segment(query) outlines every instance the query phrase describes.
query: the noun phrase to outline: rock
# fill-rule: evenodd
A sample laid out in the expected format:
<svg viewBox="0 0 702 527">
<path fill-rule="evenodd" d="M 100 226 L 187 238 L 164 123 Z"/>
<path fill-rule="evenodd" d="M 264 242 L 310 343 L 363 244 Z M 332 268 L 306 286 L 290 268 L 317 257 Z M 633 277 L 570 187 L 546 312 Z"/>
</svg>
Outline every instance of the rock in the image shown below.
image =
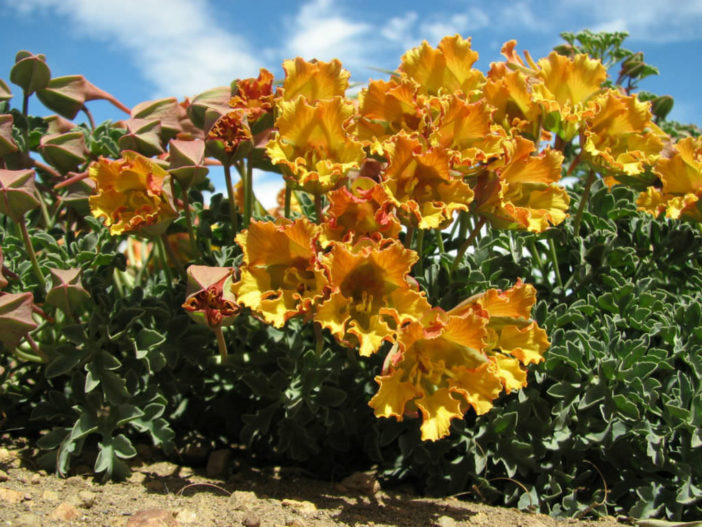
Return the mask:
<svg viewBox="0 0 702 527">
<path fill-rule="evenodd" d="M 41 527 L 42 525 L 41 517 L 35 514 L 31 513 L 23 513 L 18 516 L 14 521 L 12 525 L 16 527 Z"/>
<path fill-rule="evenodd" d="M 179 524 L 199 524 L 200 522 L 198 516 L 196 512 L 190 509 L 181 509 L 175 513 L 175 518 Z"/>
<path fill-rule="evenodd" d="M 79 517 L 80 515 L 79 511 L 72 505 L 66 502 L 62 502 L 50 513 L 48 517 L 53 520 L 71 521 Z"/>
<path fill-rule="evenodd" d="M 42 476 L 36 473 L 32 475 L 30 479 L 30 483 L 33 485 L 38 485 L 40 482 L 41 484 Z"/>
<path fill-rule="evenodd" d="M 302 501 L 290 499 L 282 499 L 282 507 L 288 507 L 297 512 L 301 514 L 311 514 L 317 511 L 317 507 L 314 503 L 307 501 Z"/>
<path fill-rule="evenodd" d="M 47 490 L 46 490 L 42 493 L 41 498 L 42 500 L 50 502 L 55 502 L 59 501 L 59 493 L 55 491 Z"/>
<path fill-rule="evenodd" d="M 457 522 L 452 518 L 448 516 L 442 516 L 438 518 L 437 523 L 438 527 L 453 527 L 457 526 Z"/>
<path fill-rule="evenodd" d="M 206 471 L 207 476 L 211 478 L 225 474 L 231 463 L 233 455 L 231 449 L 221 449 L 213 451 L 210 454 L 207 462 Z"/>
<path fill-rule="evenodd" d="M 286 527 L 306 527 L 304 523 L 299 519 L 287 519 L 285 523 Z"/>
<path fill-rule="evenodd" d="M 20 503 L 24 498 L 24 493 L 14 490 L 0 487 L 0 501 L 5 503 L 12 504 Z"/>
<path fill-rule="evenodd" d="M 9 480 L 10 479 L 8 475 L 5 471 L 1 470 L 0 471 L 0 482 L 5 482 Z"/>
<path fill-rule="evenodd" d="M 14 452 L 11 453 L 7 448 L 0 448 L 0 464 L 4 464 L 8 463 L 13 460 L 16 456 Z"/>
<path fill-rule="evenodd" d="M 93 492 L 84 490 L 78 492 L 78 505 L 83 508 L 89 509 L 94 505 L 97 498 L 97 494 Z"/>
<path fill-rule="evenodd" d="M 259 520 L 258 516 L 252 515 L 247 515 L 242 521 L 242 525 L 245 527 L 260 527 L 261 523 L 260 518 Z"/>
<path fill-rule="evenodd" d="M 148 491 L 155 492 L 163 492 L 166 487 L 164 482 L 160 479 L 154 479 L 147 482 L 145 486 Z"/>
<path fill-rule="evenodd" d="M 251 491 L 247 491 L 235 490 L 228 499 L 234 503 L 234 508 L 239 510 L 246 508 L 254 503 L 258 499 L 255 493 Z"/>
<path fill-rule="evenodd" d="M 126 527 L 180 527 L 174 516 L 173 512 L 163 509 L 147 509 L 145 510 L 139 511 L 132 515 L 127 522 Z"/>
</svg>

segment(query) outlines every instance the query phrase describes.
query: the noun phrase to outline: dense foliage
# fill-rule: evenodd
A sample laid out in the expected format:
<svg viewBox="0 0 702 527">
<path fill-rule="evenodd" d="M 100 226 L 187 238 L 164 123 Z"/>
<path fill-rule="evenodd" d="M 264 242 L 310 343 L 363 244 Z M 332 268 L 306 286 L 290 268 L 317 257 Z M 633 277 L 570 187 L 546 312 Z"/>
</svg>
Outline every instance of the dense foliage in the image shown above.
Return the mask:
<svg viewBox="0 0 702 527">
<path fill-rule="evenodd" d="M 77 458 L 95 451 L 94 471 L 109 479 L 126 477 L 139 440 L 186 457 L 192 445 L 239 445 L 256 462 L 300 463 L 321 476 L 337 478 L 375 463 L 387 484 L 409 481 L 428 494 L 453 494 L 560 515 L 613 514 L 688 520 L 700 516 L 702 465 L 702 229 L 702 150 L 697 127 L 665 121 L 673 99 L 631 91 L 656 70 L 622 46 L 626 34 L 563 34 L 566 43 L 546 59 L 521 61 L 510 42 L 503 49 L 507 61 L 493 66 L 487 77 L 471 66 L 478 57 L 458 35 L 408 51 L 389 81 L 372 81 L 355 103 L 343 95 L 349 77 L 338 62 L 286 61 L 284 86 L 274 91 L 270 72 L 183 101 L 148 101 L 130 109 L 80 76 L 53 78 L 43 56 L 20 51 L 9 79 L 22 90 L 22 109 L 13 107 L 11 90 L 0 80 L 0 427 L 36 439 L 41 464 L 66 476 Z M 253 168 L 282 173 L 281 209 L 267 212 L 254 198 Z M 85 102 L 104 98 L 131 115 L 125 121 L 93 124 Z M 225 166 L 226 195 L 215 193 L 206 173 L 214 162 Z M 34 94 L 57 116 L 27 116 L 27 99 Z M 231 167 L 242 176 L 239 190 L 232 185 Z M 71 123 L 80 110 L 89 118 L 86 124 Z M 616 79 L 606 75 L 615 64 L 622 69 Z"/>
</svg>

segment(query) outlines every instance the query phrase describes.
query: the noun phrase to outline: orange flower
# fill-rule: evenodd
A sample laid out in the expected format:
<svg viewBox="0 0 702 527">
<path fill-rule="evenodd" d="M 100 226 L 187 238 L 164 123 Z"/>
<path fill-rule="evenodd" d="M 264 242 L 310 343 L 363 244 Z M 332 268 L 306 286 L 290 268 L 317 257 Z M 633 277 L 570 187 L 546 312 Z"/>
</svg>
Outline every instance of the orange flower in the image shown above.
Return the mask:
<svg viewBox="0 0 702 527">
<path fill-rule="evenodd" d="M 318 228 L 304 218 L 293 222 L 282 220 L 277 224 L 259 221 L 252 221 L 248 229 L 236 235 L 236 241 L 243 250 L 243 263 L 240 268 L 240 279 L 232 285 L 232 291 L 236 296 L 239 304 L 249 307 L 266 322 L 280 328 L 292 317 L 302 314 L 308 314 L 323 295 L 326 282 L 323 271 L 318 267 L 315 244 Z"/>
<path fill-rule="evenodd" d="M 349 84 L 350 73 L 342 67 L 341 62 L 337 59 L 327 62 L 313 60 L 309 62 L 297 56 L 294 60 L 285 60 L 282 65 L 285 72 L 285 79 L 283 85 L 283 100 L 289 101 L 301 96 L 306 98 L 310 102 L 329 99 L 339 96 L 343 97 Z"/>
<path fill-rule="evenodd" d="M 675 146 L 673 155 L 669 158 L 661 158 L 657 160 L 653 169 L 654 174 L 659 178 L 662 187 L 658 188 L 652 186 L 639 196 L 637 203 L 640 209 L 657 216 L 664 212 L 666 217 L 677 219 L 683 217 L 702 222 L 702 210 L 700 206 L 702 195 L 702 138 L 687 137 L 680 140 Z"/>
<path fill-rule="evenodd" d="M 210 140 L 217 140 L 222 142 L 224 150 L 227 154 L 231 154 L 235 153 L 239 146 L 245 142 L 252 142 L 253 138 L 245 113 L 239 110 L 234 110 L 223 115 L 216 121 L 210 130 L 207 138 Z"/>
<path fill-rule="evenodd" d="M 280 101 L 279 106 L 281 114 L 276 121 L 277 133 L 267 146 L 266 150 L 273 164 L 282 165 L 286 179 L 305 191 L 315 194 L 320 194 L 338 187 L 345 181 L 347 172 L 352 169 L 357 169 L 365 156 L 362 145 L 351 138 L 346 129 L 346 123 L 353 113 L 353 105 L 338 97 L 309 104 L 302 96 L 292 101 Z"/>
<path fill-rule="evenodd" d="M 560 179 L 563 156 L 558 151 L 547 149 L 534 156 L 535 144 L 527 139 L 518 136 L 503 142 L 505 153 L 504 158 L 493 163 L 489 169 L 479 176 L 475 191 L 476 212 L 485 216 L 496 228 L 523 229 L 532 232 L 541 232 L 548 228 L 550 224 L 557 225 L 565 219 L 569 204 L 569 197 L 566 191 L 556 184 Z"/>
<path fill-rule="evenodd" d="M 258 78 L 239 79 L 236 84 L 236 93 L 231 99 L 229 104 L 232 108 L 240 110 L 244 112 L 248 121 L 252 123 L 265 114 L 273 111 L 274 103 L 273 83 L 274 79 L 273 74 L 264 68 L 261 68 Z"/>
<path fill-rule="evenodd" d="M 397 238 L 401 230 L 401 226 L 395 215 L 384 207 L 387 197 L 381 185 L 366 177 L 358 177 L 353 182 L 350 189 L 343 187 L 333 191 L 328 196 L 330 204 L 326 212 L 326 221 L 323 227 L 323 237 L 328 240 L 351 242 L 361 236 L 367 236 L 378 235 L 391 238 Z"/>
<path fill-rule="evenodd" d="M 407 321 L 418 320 L 431 309 L 423 294 L 410 287 L 409 271 L 418 258 L 414 252 L 404 248 L 399 241 L 386 240 L 376 241 L 369 238 L 362 238 L 352 246 L 332 241 L 330 251 L 319 259 L 327 274 L 332 293 L 329 298 L 320 305 L 314 317 L 340 341 L 348 345 L 358 345 L 360 355 L 368 356 L 376 352 L 385 341 L 392 341 L 396 328 Z"/>
<path fill-rule="evenodd" d="M 408 51 L 403 55 L 401 63 L 398 69 L 420 85 L 421 92 L 430 95 L 450 94 L 458 91 L 463 93 L 468 98 L 479 91 L 485 81 L 485 76 L 478 70 L 471 67 L 478 58 L 478 53 L 471 49 L 471 40 L 456 35 L 444 37 L 435 49 L 424 40 L 420 46 Z"/>
<path fill-rule="evenodd" d="M 389 164 L 384 174 L 382 184 L 390 202 L 398 208 L 398 214 L 402 222 L 422 229 L 443 228 L 452 222 L 454 211 L 467 210 L 473 198 L 473 192 L 467 184 L 450 174 L 450 159 L 448 151 L 440 147 L 427 148 L 418 137 L 409 136 L 402 132 L 394 137 L 387 147 Z"/>
<path fill-rule="evenodd" d="M 115 160 L 101 158 L 90 166 L 89 175 L 96 183 L 97 195 L 89 197 L 91 211 L 95 217 L 103 217 L 112 234 L 117 235 L 126 232 L 137 232 L 149 236 L 160 235 L 177 215 L 173 206 L 168 181 L 170 177 L 166 171 L 155 162 L 135 152 L 123 150 L 121 159 Z"/>
<path fill-rule="evenodd" d="M 616 179 L 641 176 L 657 159 L 663 147 L 662 139 L 666 134 L 653 123 L 649 102 L 640 102 L 636 96 L 625 96 L 615 90 L 609 90 L 594 100 L 597 110 L 593 116 L 586 119 L 584 132 L 585 140 L 583 149 L 588 160 L 599 167 L 610 176 L 604 180 L 610 186 L 616 183 Z"/>
</svg>

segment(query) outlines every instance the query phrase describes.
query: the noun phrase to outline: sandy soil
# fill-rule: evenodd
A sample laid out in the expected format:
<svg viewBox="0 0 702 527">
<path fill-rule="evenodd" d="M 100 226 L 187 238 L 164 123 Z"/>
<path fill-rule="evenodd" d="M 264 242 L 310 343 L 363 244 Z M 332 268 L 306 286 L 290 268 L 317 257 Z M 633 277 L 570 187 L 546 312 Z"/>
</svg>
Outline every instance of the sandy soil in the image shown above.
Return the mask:
<svg viewBox="0 0 702 527">
<path fill-rule="evenodd" d="M 30 449 L 21 449 L 15 444 L 0 444 L 0 526 L 35 527 L 48 526 L 163 527 L 191 526 L 300 527 L 333 526 L 394 526 L 577 527 L 623 527 L 613 517 L 592 521 L 552 518 L 544 515 L 488 506 L 454 498 L 430 499 L 415 496 L 406 491 L 381 490 L 372 473 L 359 473 L 340 483 L 333 484 L 309 478 L 298 470 L 280 468 L 260 469 L 244 466 L 225 454 L 213 460 L 211 453 L 209 467 L 195 470 L 165 461 L 138 461 L 128 482 L 103 484 L 90 477 L 77 475 L 61 478 L 33 468 Z M 207 471 L 221 471 L 221 477 L 206 477 Z"/>
</svg>

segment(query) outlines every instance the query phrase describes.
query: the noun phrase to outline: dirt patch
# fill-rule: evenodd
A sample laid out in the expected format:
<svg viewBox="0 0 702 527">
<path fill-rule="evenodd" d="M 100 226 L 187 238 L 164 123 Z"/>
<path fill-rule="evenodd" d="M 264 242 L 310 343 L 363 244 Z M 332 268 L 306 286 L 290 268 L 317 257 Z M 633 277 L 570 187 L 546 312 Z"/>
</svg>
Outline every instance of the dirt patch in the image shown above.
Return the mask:
<svg viewBox="0 0 702 527">
<path fill-rule="evenodd" d="M 231 463 L 227 468 L 227 476 L 220 478 L 207 478 L 206 472 L 164 461 L 141 463 L 133 467 L 134 473 L 127 482 L 102 484 L 89 477 L 80 475 L 63 478 L 33 469 L 26 451 L 7 445 L 0 448 L 0 526 L 36 527 L 53 525 L 74 526 L 137 527 L 185 526 L 308 527 L 340 525 L 355 526 L 405 526 L 566 527 L 622 527 L 613 517 L 597 521 L 559 520 L 544 515 L 521 512 L 514 509 L 492 507 L 453 498 L 431 499 L 414 496 L 410 492 L 380 489 L 371 472 L 359 474 L 339 485 L 310 478 L 298 470 L 275 468 L 263 470 Z"/>
</svg>

